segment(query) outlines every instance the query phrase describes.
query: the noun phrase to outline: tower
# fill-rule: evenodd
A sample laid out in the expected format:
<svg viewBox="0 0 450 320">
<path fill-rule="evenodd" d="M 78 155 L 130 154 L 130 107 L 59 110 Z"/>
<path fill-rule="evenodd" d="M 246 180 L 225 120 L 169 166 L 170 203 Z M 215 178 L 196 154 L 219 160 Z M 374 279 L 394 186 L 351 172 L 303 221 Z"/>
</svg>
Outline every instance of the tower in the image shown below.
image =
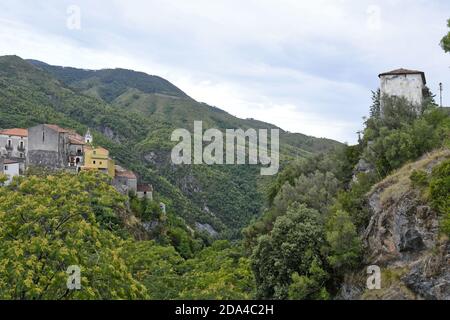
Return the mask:
<svg viewBox="0 0 450 320">
<path fill-rule="evenodd" d="M 85 143 L 88 144 L 92 144 L 93 140 L 93 137 L 90 131 L 90 129 L 88 129 L 85 135 Z"/>
<path fill-rule="evenodd" d="M 426 80 L 424 72 L 415 70 L 397 69 L 387 72 L 379 74 L 380 83 L 381 96 L 402 97 L 409 101 L 415 108 L 417 112 L 419 112 L 424 98 L 424 91 L 426 84 Z"/>
</svg>

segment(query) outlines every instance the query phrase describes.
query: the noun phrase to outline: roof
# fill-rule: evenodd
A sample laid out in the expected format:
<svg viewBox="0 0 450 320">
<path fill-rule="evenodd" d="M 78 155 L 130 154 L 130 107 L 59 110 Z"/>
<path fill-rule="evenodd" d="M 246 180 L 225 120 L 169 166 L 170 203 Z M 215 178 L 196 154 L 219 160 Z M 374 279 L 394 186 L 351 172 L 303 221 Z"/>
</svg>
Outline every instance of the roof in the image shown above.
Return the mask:
<svg viewBox="0 0 450 320">
<path fill-rule="evenodd" d="M 139 184 L 137 187 L 137 191 L 140 192 L 151 192 L 153 191 L 153 187 L 151 185 L 145 184 Z"/>
<path fill-rule="evenodd" d="M 69 140 L 71 144 L 80 145 L 84 145 L 86 144 L 83 137 L 78 134 L 69 134 Z"/>
<path fill-rule="evenodd" d="M 63 128 L 59 127 L 58 125 L 50 124 L 45 124 L 43 125 L 51 129 L 60 133 L 66 133 L 73 132 L 73 131 Z"/>
<path fill-rule="evenodd" d="M 423 80 L 424 84 L 426 84 L 426 80 L 425 73 L 421 71 L 416 70 L 412 70 L 401 68 L 399 69 L 397 69 L 379 74 L 379 78 L 380 77 L 388 75 L 400 75 L 417 74 L 421 75 Z"/>
<path fill-rule="evenodd" d="M 23 137 L 28 137 L 28 131 L 27 129 L 17 128 L 14 128 L 10 129 L 0 130 L 0 135 L 16 136 Z"/>
<path fill-rule="evenodd" d="M 8 159 L 4 159 L 4 162 L 2 163 L 7 164 L 17 164 L 20 162 Z"/>
<path fill-rule="evenodd" d="M 115 173 L 116 177 L 123 177 L 129 179 L 137 179 L 136 175 L 131 171 L 125 169 L 117 165 L 115 167 Z"/>
<path fill-rule="evenodd" d="M 83 137 L 76 132 L 75 130 L 63 128 L 57 125 L 53 124 L 45 124 L 43 125 L 59 133 L 68 133 L 69 135 L 69 139 L 70 143 L 78 145 L 85 145 L 84 137 Z"/>
</svg>

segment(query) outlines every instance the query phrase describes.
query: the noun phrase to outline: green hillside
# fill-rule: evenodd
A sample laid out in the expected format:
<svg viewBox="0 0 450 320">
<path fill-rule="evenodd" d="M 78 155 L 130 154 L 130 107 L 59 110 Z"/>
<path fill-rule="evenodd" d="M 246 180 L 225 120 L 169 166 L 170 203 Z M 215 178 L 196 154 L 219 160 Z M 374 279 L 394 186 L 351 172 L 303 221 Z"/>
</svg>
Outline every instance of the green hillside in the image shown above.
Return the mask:
<svg viewBox="0 0 450 320">
<path fill-rule="evenodd" d="M 157 193 L 168 205 L 169 210 L 186 220 L 187 224 L 194 228 L 200 225 L 210 226 L 225 237 L 235 237 L 240 235 L 240 230 L 252 219 L 259 216 L 265 200 L 263 194 L 273 179 L 260 177 L 258 168 L 247 166 L 172 166 L 169 160 L 171 147 L 170 136 L 173 128 L 191 128 L 194 120 L 203 120 L 204 127 L 231 128 L 275 128 L 275 126 L 254 120 L 242 120 L 214 107 L 194 101 L 180 90 L 162 78 L 122 69 L 93 71 L 50 66 L 41 62 L 24 60 L 15 56 L 0 57 L 0 128 L 17 127 L 27 127 L 40 123 L 55 123 L 84 133 L 88 127 L 94 130 L 94 136 L 97 142 L 110 150 L 117 162 L 135 171 L 141 180 L 153 184 Z M 325 139 L 319 139 L 281 131 L 281 161 L 305 156 L 335 148 L 339 143 Z"/>
</svg>

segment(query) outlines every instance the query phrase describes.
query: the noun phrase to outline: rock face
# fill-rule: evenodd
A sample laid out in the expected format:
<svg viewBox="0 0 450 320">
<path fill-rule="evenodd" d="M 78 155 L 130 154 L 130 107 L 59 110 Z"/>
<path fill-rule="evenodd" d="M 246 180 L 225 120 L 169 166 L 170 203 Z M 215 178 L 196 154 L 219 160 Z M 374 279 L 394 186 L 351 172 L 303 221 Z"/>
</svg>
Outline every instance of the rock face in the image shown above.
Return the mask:
<svg viewBox="0 0 450 320">
<path fill-rule="evenodd" d="M 339 299 L 429 299 L 450 300 L 450 241 L 439 233 L 439 216 L 423 199 L 420 191 L 412 187 L 409 180 L 409 174 L 414 166 L 384 180 L 377 185 L 368 196 L 368 203 L 372 214 L 370 222 L 362 236 L 365 246 L 365 266 L 376 265 L 380 267 L 382 275 L 381 290 L 367 290 L 366 285 L 366 280 L 368 276 L 364 269 L 357 273 L 347 275 L 340 292 Z M 428 172 L 441 161 L 427 161 L 427 166 L 419 168 Z"/>
<path fill-rule="evenodd" d="M 214 230 L 212 226 L 208 224 L 202 224 L 197 222 L 195 225 L 196 225 L 196 229 L 200 231 L 204 231 L 208 233 L 210 236 L 214 238 L 218 236 L 218 232 L 215 230 Z"/>
<path fill-rule="evenodd" d="M 420 196 L 417 191 L 409 191 L 402 195 L 400 199 L 389 204 L 381 204 L 380 195 L 381 190 L 378 190 L 369 196 L 369 202 L 373 215 L 363 237 L 371 255 L 366 258 L 375 264 L 380 263 L 387 263 L 394 260 L 398 260 L 403 262 L 410 261 L 421 255 L 423 250 L 430 250 L 435 247 L 438 239 L 439 231 L 439 226 L 438 215 L 429 206 L 423 205 L 419 202 Z"/>
</svg>

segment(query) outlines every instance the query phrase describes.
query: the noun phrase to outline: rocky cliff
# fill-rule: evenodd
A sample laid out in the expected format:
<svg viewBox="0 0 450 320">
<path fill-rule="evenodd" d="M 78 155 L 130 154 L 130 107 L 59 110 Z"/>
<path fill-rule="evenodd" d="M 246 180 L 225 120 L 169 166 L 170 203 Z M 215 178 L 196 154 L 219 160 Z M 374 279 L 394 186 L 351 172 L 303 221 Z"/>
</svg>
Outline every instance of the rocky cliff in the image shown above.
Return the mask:
<svg viewBox="0 0 450 320">
<path fill-rule="evenodd" d="M 366 289 L 366 280 L 368 276 L 365 269 L 357 273 L 347 275 L 341 290 L 340 298 L 345 299 L 437 299 L 450 300 L 450 241 L 440 230 L 439 215 L 429 204 L 421 189 L 414 187 L 410 179 L 411 173 L 415 170 L 422 170 L 429 175 L 435 166 L 450 158 L 450 150 L 446 149 L 426 155 L 416 162 L 407 165 L 373 187 L 368 196 L 368 204 L 372 214 L 370 222 L 363 235 L 365 250 L 364 265 L 378 265 L 381 270 L 381 289 L 370 290 Z"/>
</svg>

